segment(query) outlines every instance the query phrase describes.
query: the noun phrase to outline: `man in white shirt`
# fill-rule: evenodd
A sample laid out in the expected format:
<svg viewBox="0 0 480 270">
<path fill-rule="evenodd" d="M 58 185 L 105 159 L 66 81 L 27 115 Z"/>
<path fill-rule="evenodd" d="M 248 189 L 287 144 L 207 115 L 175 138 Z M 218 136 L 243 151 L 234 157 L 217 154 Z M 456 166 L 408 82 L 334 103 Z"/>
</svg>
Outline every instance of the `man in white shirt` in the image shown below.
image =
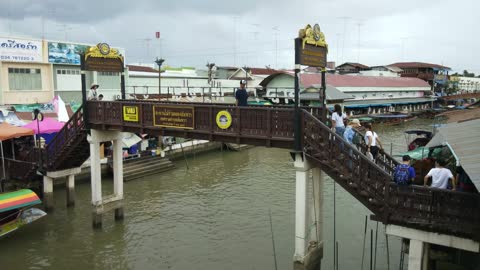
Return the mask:
<svg viewBox="0 0 480 270">
<path fill-rule="evenodd" d="M 454 180 L 453 175 L 449 169 L 443 167 L 446 165 L 445 161 L 441 160 L 437 160 L 436 163 L 436 168 L 431 169 L 428 174 L 424 177 L 424 186 L 427 186 L 427 182 L 429 177 L 433 178 L 432 179 L 432 182 L 431 187 L 443 189 L 447 189 L 448 184 L 449 180 Z M 451 189 L 455 191 L 455 186 Z"/>
</svg>

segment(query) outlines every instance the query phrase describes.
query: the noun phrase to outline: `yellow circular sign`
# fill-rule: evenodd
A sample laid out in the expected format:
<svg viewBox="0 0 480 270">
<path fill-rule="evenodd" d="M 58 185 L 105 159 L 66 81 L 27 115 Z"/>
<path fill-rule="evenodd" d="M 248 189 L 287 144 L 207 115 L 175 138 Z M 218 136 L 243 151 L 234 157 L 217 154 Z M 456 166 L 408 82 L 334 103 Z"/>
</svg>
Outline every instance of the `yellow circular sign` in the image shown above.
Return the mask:
<svg viewBox="0 0 480 270">
<path fill-rule="evenodd" d="M 232 119 L 231 114 L 227 111 L 221 111 L 217 113 L 216 118 L 216 122 L 218 127 L 222 129 L 227 129 L 231 126 L 232 122 Z"/>
</svg>

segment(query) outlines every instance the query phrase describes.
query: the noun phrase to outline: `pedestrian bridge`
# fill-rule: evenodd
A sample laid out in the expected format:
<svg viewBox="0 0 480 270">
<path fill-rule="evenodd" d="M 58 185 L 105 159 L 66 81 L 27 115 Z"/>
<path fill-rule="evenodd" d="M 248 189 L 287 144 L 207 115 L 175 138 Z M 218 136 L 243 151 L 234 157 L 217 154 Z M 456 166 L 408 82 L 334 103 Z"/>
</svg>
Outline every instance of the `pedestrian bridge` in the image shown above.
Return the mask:
<svg viewBox="0 0 480 270">
<path fill-rule="evenodd" d="M 118 101 L 89 101 L 76 112 L 43 153 L 45 162 L 41 165 L 31 160 L 8 165 L 12 172 L 21 167 L 21 175 L 11 174 L 12 178 L 21 178 L 30 175 L 39 169 L 50 171 L 79 167 L 89 156 L 89 144 L 86 139 L 88 130 L 104 130 L 121 131 L 207 140 L 289 149 L 293 149 L 294 141 L 294 109 L 290 107 L 274 106 L 258 106 L 238 107 L 228 104 L 182 103 L 126 100 Z M 366 147 L 359 145 L 357 149 L 350 146 L 321 120 L 322 109 L 313 107 L 301 107 L 301 157 L 320 168 L 373 213 L 373 218 L 384 223 L 476 240 L 480 240 L 480 195 L 428 188 L 421 186 L 399 187 L 392 182 L 392 173 L 398 162 L 386 153 L 382 152 L 374 163 L 364 155 Z M 177 127 L 168 126 L 157 117 L 161 111 L 176 111 L 184 118 Z M 220 128 L 217 124 L 217 113 L 227 111 L 231 116 L 231 125 L 227 128 Z"/>
<path fill-rule="evenodd" d="M 373 212 L 375 218 L 387 224 L 393 224 L 465 237 L 472 239 L 479 239 L 480 219 L 479 213 L 480 195 L 428 188 L 420 186 L 399 187 L 392 182 L 392 173 L 398 162 L 386 153 L 382 152 L 374 163 L 364 155 L 366 149 L 360 145 L 358 151 L 347 144 L 342 149 L 339 143 L 344 142 L 342 138 L 331 131 L 327 125 L 319 120 L 322 113 L 321 108 L 303 107 L 301 111 L 301 143 L 304 156 L 318 166 L 364 205 Z M 216 141 L 293 149 L 294 139 L 294 111 L 293 107 L 277 106 L 259 106 L 239 107 L 227 104 L 182 103 L 125 100 L 112 102 L 104 101 L 89 101 L 87 105 L 88 115 L 88 124 L 90 129 L 113 130 Z M 179 128 L 159 127 L 155 120 L 154 111 L 166 107 L 178 107 L 190 109 L 193 113 L 193 122 L 189 128 Z M 216 122 L 216 115 L 223 110 L 230 113 L 232 120 L 231 126 L 227 129 L 221 129 Z M 123 111 L 124 107 L 138 108 L 138 121 L 126 121 Z M 348 167 L 349 161 L 354 166 Z M 350 150 L 353 154 L 349 155 Z"/>
</svg>

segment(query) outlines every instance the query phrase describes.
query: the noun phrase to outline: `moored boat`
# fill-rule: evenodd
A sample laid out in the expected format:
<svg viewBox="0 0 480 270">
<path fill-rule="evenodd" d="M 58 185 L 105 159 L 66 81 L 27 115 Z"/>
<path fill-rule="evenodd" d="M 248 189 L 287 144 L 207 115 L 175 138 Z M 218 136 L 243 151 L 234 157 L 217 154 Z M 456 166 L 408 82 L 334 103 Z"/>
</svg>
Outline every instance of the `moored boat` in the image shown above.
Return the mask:
<svg viewBox="0 0 480 270">
<path fill-rule="evenodd" d="M 4 193 L 0 194 L 0 238 L 15 231 L 19 228 L 36 220 L 46 215 L 45 211 L 35 208 L 30 207 L 42 203 L 36 193 L 28 189 L 23 189 L 17 191 Z"/>
</svg>

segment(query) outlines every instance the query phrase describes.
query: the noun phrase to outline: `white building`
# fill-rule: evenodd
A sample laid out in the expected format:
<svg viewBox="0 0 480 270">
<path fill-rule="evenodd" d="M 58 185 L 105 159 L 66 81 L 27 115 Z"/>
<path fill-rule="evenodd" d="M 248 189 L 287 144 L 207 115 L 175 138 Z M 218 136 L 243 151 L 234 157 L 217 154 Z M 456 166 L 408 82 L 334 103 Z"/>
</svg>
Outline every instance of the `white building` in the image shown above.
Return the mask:
<svg viewBox="0 0 480 270">
<path fill-rule="evenodd" d="M 22 104 L 49 103 L 55 95 L 59 95 L 67 102 L 75 101 L 77 103 L 81 103 L 80 53 L 95 44 L 84 44 L 46 40 L 6 37 L 0 37 L 0 104 Z M 99 93 L 107 97 L 120 94 L 120 74 L 113 72 L 86 72 L 87 90 L 92 83 L 96 83 L 100 85 Z M 120 53 L 125 55 L 124 49 L 119 49 Z"/>
<path fill-rule="evenodd" d="M 480 91 L 480 78 L 476 77 L 459 77 L 455 76 L 454 78 L 452 75 L 452 81 L 457 81 L 458 83 L 458 89 L 461 91 L 472 92 L 476 91 Z"/>
<path fill-rule="evenodd" d="M 374 108 L 386 111 L 398 108 L 401 109 L 409 109 L 418 108 L 424 105 L 431 103 L 432 99 L 426 96 L 425 93 L 430 93 L 431 89 L 427 82 L 416 78 L 386 77 L 355 76 L 347 75 L 326 74 L 326 83 L 331 86 L 352 97 L 352 99 L 345 99 L 345 108 L 353 110 Z M 267 89 L 266 97 L 270 99 L 274 99 L 286 97 L 292 100 L 294 95 L 294 77 L 292 72 L 279 72 L 268 77 L 260 84 Z M 321 74 L 317 73 L 301 73 L 299 80 L 301 90 L 312 86 L 321 84 Z M 282 95 L 277 95 L 278 92 Z"/>
</svg>

